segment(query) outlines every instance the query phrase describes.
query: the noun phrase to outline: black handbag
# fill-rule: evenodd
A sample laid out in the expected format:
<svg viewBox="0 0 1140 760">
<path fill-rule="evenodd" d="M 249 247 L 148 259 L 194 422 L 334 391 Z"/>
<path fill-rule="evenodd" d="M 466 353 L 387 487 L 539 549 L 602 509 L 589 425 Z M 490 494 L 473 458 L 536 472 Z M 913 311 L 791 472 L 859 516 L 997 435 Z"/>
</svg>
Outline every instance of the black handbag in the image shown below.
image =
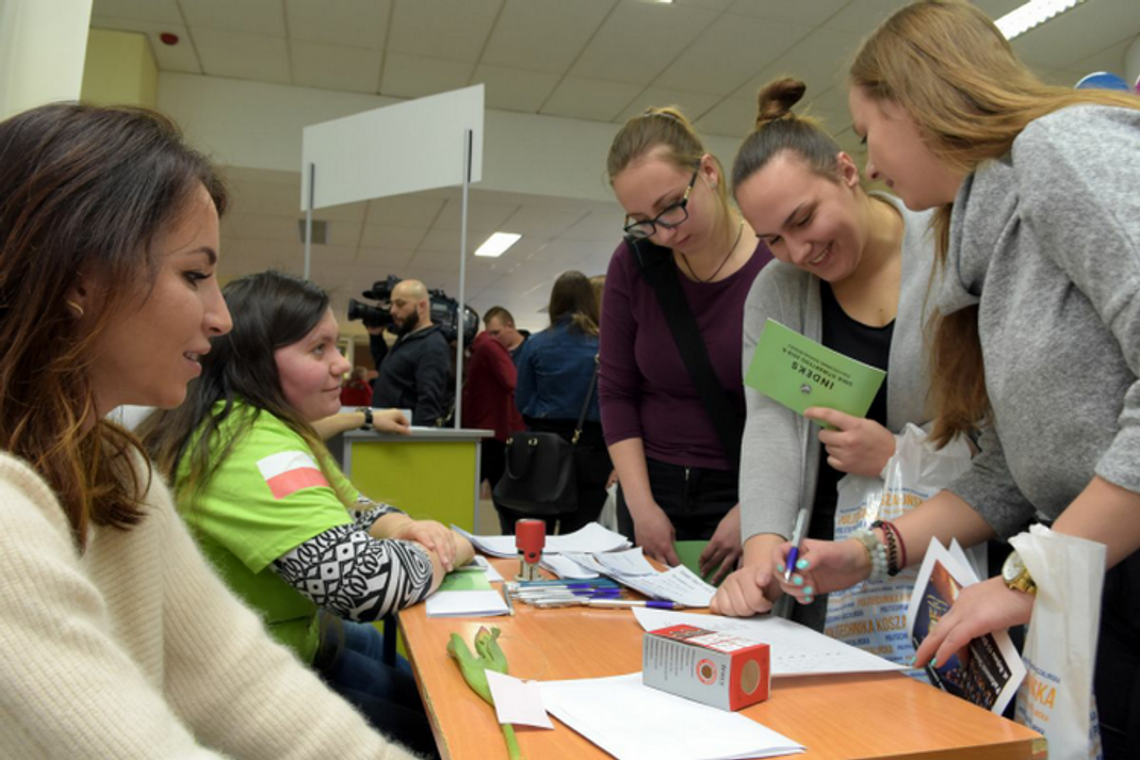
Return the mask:
<svg viewBox="0 0 1140 760">
<path fill-rule="evenodd" d="M 497 505 L 522 513 L 541 517 L 554 516 L 574 512 L 578 507 L 578 495 L 575 453 L 597 381 L 598 369 L 596 364 L 572 440 L 568 442 L 559 433 L 526 431 L 513 434 L 505 443 L 505 471 L 493 490 L 494 501 Z"/>
</svg>

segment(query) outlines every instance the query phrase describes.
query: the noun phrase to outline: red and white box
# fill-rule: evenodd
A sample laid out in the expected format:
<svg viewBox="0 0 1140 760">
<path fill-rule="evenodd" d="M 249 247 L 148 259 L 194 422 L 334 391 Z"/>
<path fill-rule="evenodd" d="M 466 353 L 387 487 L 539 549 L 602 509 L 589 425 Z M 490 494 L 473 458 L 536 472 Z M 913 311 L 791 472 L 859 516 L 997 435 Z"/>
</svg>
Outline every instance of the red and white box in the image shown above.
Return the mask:
<svg viewBox="0 0 1140 760">
<path fill-rule="evenodd" d="M 770 645 L 731 634 L 711 631 L 688 625 L 676 625 L 645 633 L 643 641 L 643 684 L 717 708 L 735 711 L 767 699 L 770 691 Z"/>
</svg>

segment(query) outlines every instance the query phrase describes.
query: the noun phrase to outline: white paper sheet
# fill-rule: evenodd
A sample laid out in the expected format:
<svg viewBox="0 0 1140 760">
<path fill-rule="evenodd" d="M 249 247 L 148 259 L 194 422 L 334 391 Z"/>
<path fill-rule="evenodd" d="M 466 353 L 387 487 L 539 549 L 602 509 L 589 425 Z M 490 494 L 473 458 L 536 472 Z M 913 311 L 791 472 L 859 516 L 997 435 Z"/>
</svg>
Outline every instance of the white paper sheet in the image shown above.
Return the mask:
<svg viewBox="0 0 1140 760">
<path fill-rule="evenodd" d="M 585 552 L 606 552 L 629 547 L 629 541 L 622 535 L 606 529 L 597 523 L 593 522 L 570 534 L 553 536 L 547 536 L 543 554 L 559 554 L 570 551 Z M 515 557 L 518 553 L 514 536 L 476 536 L 452 524 L 452 528 L 470 540 L 476 548 L 486 554 L 503 558 Z"/>
<path fill-rule="evenodd" d="M 545 554 L 540 563 L 541 567 L 552 572 L 561 579 L 574 579 L 581 580 L 599 578 L 599 573 L 584 567 L 576 561 L 564 555 Z M 593 556 L 576 553 L 575 556 Z"/>
<path fill-rule="evenodd" d="M 633 613 L 644 630 L 654 630 L 674 625 L 685 624 L 716 631 L 732 632 L 770 645 L 770 663 L 772 677 L 862 672 L 901 671 L 904 667 L 824 635 L 800 624 L 778 617 L 733 618 L 635 607 Z"/>
<path fill-rule="evenodd" d="M 541 687 L 544 701 L 550 713 L 618 760 L 737 760 L 778 756 L 803 752 L 803 746 L 743 715 L 711 707 L 644 686 L 639 673 L 608 678 L 542 682 Z"/>
<path fill-rule="evenodd" d="M 488 582 L 502 582 L 504 579 L 500 573 L 489 562 L 483 555 L 475 555 L 469 565 L 476 565 L 485 572 Z"/>
<path fill-rule="evenodd" d="M 635 547 L 624 551 L 601 553 L 593 555 L 597 562 L 604 567 L 611 574 L 626 576 L 656 575 L 660 572 L 650 564 L 645 558 L 641 547 Z"/>
<path fill-rule="evenodd" d="M 487 670 L 486 674 L 499 724 L 525 725 L 550 729 L 554 728 L 545 709 L 539 683 L 535 681 L 524 681 L 496 671 Z"/>
<path fill-rule="evenodd" d="M 460 590 L 458 591 L 440 591 L 429 597 L 426 603 L 426 613 L 428 617 L 481 617 L 507 615 L 508 609 L 502 596 L 498 590 Z"/>
<path fill-rule="evenodd" d="M 708 607 L 717 589 L 705 582 L 685 566 L 681 565 L 663 572 L 650 575 L 612 575 L 616 580 L 642 593 L 655 598 L 677 602 L 689 607 L 700 608 Z"/>
</svg>

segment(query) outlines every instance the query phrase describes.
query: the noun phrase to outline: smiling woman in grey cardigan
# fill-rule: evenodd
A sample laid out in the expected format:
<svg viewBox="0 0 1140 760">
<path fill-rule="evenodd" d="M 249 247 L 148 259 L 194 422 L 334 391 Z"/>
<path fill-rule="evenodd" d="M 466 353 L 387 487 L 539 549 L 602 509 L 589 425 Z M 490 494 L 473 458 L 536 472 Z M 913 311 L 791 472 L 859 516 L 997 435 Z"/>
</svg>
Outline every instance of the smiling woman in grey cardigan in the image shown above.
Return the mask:
<svg viewBox="0 0 1140 760">
<path fill-rule="evenodd" d="M 833 537 L 837 483 L 846 472 L 877 476 L 894 450 L 893 434 L 909 422 L 921 425 L 928 419 L 924 406 L 928 385 L 923 358 L 923 306 L 931 271 L 932 243 L 928 230 L 930 215 L 909 212 L 893 196 L 864 193 L 855 164 L 817 124 L 788 110 L 803 96 L 804 85 L 793 79 L 775 81 L 760 91 L 758 127 L 740 149 L 734 167 L 734 189 L 743 214 L 778 259 L 756 279 L 745 305 L 742 360 L 746 371 L 765 321 L 770 318 L 812 339 L 887 371 L 887 380 L 864 420 L 829 410 L 811 413 L 838 427 L 824 433 L 810 421 L 746 386 L 747 419 L 743 442 L 740 488 L 744 565 L 723 584 L 713 603 L 720 614 L 749 615 L 767 611 L 780 592 L 772 577 L 773 548 L 791 536 L 798 511 L 805 508 L 811 537 L 825 539 Z M 798 620 L 821 630 L 827 597 L 820 595 L 808 606 L 795 609 Z"/>
</svg>

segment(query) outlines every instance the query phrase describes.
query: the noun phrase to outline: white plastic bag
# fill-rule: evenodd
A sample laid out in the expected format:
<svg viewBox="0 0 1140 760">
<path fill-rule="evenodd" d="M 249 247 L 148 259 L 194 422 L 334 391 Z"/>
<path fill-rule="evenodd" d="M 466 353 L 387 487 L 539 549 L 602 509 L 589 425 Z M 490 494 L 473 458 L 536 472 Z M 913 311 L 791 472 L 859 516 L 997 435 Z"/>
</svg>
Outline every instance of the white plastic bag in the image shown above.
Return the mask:
<svg viewBox="0 0 1140 760">
<path fill-rule="evenodd" d="M 937 451 L 922 429 L 908 423 L 896 440 L 896 452 L 884 469 L 881 478 L 847 475 L 839 482 L 835 529 L 835 541 L 847 539 L 858 528 L 869 528 L 877 520 L 895 520 L 944 488 L 971 467 L 971 455 L 967 441 L 959 438 Z M 879 583 L 861 583 L 849 589 L 829 594 L 825 631 L 827 635 L 903 665 L 913 657 L 914 650 L 907 633 L 907 610 L 918 570 L 915 566 Z M 969 558 L 981 577 L 986 577 L 983 553 L 975 552 Z M 907 673 L 918 680 L 929 681 L 924 669 L 912 669 Z"/>
<path fill-rule="evenodd" d="M 1022 657 L 1028 674 L 1017 696 L 1016 721 L 1045 735 L 1048 742 L 1049 757 L 1070 760 L 1103 758 L 1093 688 L 1094 659 L 1098 635 L 1106 550 L 1103 544 L 1054 532 L 1040 525 L 1032 525 L 1029 531 L 1010 539 L 1038 588 Z"/>
<path fill-rule="evenodd" d="M 617 491 L 618 485 L 616 482 L 606 489 L 607 494 L 607 498 L 599 515 L 597 522 L 607 529 L 614 532 L 618 532 L 617 509 Z"/>
</svg>

